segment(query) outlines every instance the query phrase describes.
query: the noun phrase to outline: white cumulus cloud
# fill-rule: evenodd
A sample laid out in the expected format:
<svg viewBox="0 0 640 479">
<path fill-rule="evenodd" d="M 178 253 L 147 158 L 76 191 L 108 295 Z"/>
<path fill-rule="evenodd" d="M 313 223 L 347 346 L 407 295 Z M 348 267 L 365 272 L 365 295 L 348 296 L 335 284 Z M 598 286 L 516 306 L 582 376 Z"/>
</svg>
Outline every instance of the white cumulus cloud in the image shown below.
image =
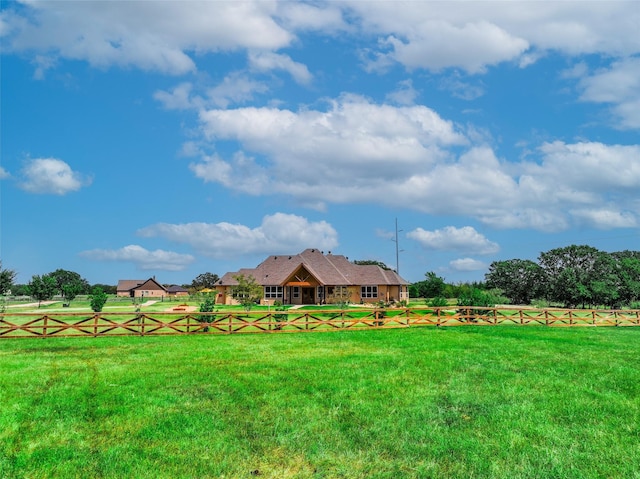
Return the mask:
<svg viewBox="0 0 640 479">
<path fill-rule="evenodd" d="M 608 68 L 597 71 L 590 75 L 582 77 L 579 86 L 582 91 L 580 99 L 584 101 L 599 103 L 610 104 L 614 123 L 618 127 L 622 129 L 640 129 L 640 57 L 634 57 L 614 61 Z"/>
<path fill-rule="evenodd" d="M 306 109 L 298 112 L 274 108 L 241 108 L 229 110 L 214 109 L 200 112 L 201 128 L 204 139 L 214 144 L 220 140 L 236 141 L 241 145 L 243 154 L 229 161 L 220 157 L 206 158 L 199 164 L 192 164 L 191 168 L 198 176 L 246 191 L 252 176 L 256 187 L 274 192 L 289 194 L 309 200 L 324 201 L 329 198 L 336 202 L 369 200 L 381 197 L 375 188 L 405 178 L 409 171 L 428 169 L 448 155 L 442 147 L 465 144 L 467 140 L 452 123 L 442 119 L 432 110 L 423 106 L 399 107 L 374 104 L 358 96 L 347 95 L 331 103 L 327 111 Z"/>
<path fill-rule="evenodd" d="M 324 221 L 313 222 L 301 216 L 282 213 L 264 216 L 261 225 L 253 228 L 242 224 L 220 223 L 191 223 L 177 224 L 159 223 L 140 229 L 137 234 L 144 237 L 161 237 L 176 243 L 188 244 L 200 253 L 210 257 L 221 258 L 259 254 L 287 253 L 296 252 L 307 248 L 332 249 L 338 245 L 338 235 L 334 228 L 328 223 Z"/>
<path fill-rule="evenodd" d="M 514 62 L 524 67 L 536 61 L 547 51 L 555 51 L 567 55 L 602 54 L 613 57 L 626 57 L 640 52 L 640 41 L 637 34 L 637 26 L 640 21 L 640 11 L 634 1 L 582 2 L 478 2 L 464 2 L 464 8 L 456 2 L 343 2 L 344 8 L 364 32 L 379 36 L 380 48 L 370 54 L 368 68 L 387 67 L 394 61 L 410 69 L 422 68 L 434 71 L 450 68 L 458 68 L 470 73 L 483 73 L 488 67 L 504 62 Z"/>
<path fill-rule="evenodd" d="M 308 82 L 311 78 L 306 66 L 277 51 L 290 46 L 299 40 L 298 34 L 309 31 L 318 36 L 377 37 L 379 47 L 371 52 L 368 68 L 398 63 L 409 69 L 427 69 L 433 71 L 455 68 L 471 73 L 481 73 L 502 62 L 513 62 L 524 67 L 534 62 L 548 50 L 574 56 L 596 54 L 620 58 L 632 56 L 640 51 L 637 29 L 640 19 L 639 10 L 635 1 L 578 2 L 466 2 L 462 5 L 458 2 L 361 2 L 347 1 L 325 2 L 228 1 L 183 3 L 160 1 L 126 2 L 60 2 L 34 0 L 15 6 L 9 4 L 0 14 L 0 29 L 5 39 L 5 50 L 12 52 L 35 52 L 38 56 L 36 76 L 55 66 L 57 58 L 87 61 L 92 65 L 105 68 L 113 66 L 132 67 L 172 74 L 183 74 L 197 70 L 196 62 L 203 54 L 239 50 L 271 52 L 256 63 L 267 61 L 269 67 L 286 70 L 300 83 Z"/>
<path fill-rule="evenodd" d="M 251 78 L 247 75 L 240 72 L 232 72 L 224 78 L 221 83 L 207 90 L 207 97 L 212 106 L 226 108 L 230 105 L 241 104 L 253 100 L 255 95 L 265 93 L 269 90 L 267 85 Z"/>
<path fill-rule="evenodd" d="M 499 244 L 490 241 L 483 235 L 470 226 L 459 228 L 452 226 L 448 226 L 441 229 L 437 229 L 433 231 L 428 231 L 421 228 L 417 228 L 407 233 L 407 237 L 416 241 L 421 244 L 424 248 L 428 249 L 446 251 L 457 251 L 472 254 L 491 254 L 499 251 Z"/>
<path fill-rule="evenodd" d="M 16 52 L 31 51 L 44 52 L 50 56 L 86 61 L 95 66 L 106 68 L 111 66 L 134 67 L 171 74 L 182 74 L 196 70 L 196 64 L 190 54 L 242 49 L 277 49 L 286 46 L 295 38 L 294 34 L 281 27 L 276 20 L 277 4 L 273 2 L 251 1 L 234 2 L 230 1 L 191 3 L 187 6 L 178 2 L 151 1 L 137 2 L 52 2 L 35 0 L 24 4 L 20 8 L 8 9 L 2 13 L 7 50 Z"/>
<path fill-rule="evenodd" d="M 307 67 L 303 64 L 293 61 L 288 55 L 262 51 L 260 52 L 249 52 L 249 63 L 251 68 L 258 71 L 283 70 L 290 74 L 296 82 L 303 84 L 307 84 L 311 82 L 312 76 Z"/>
<path fill-rule="evenodd" d="M 91 184 L 91 179 L 83 174 L 73 171 L 67 163 L 59 159 L 51 158 L 40 158 L 29 160 L 22 170 L 21 173 L 20 187 L 26 191 L 37 194 L 47 194 L 64 195 L 70 192 L 76 191 L 85 186 Z"/>
<path fill-rule="evenodd" d="M 174 87 L 171 91 L 157 90 L 153 95 L 154 98 L 161 103 L 165 109 L 172 110 L 185 110 L 199 107 L 201 105 L 202 99 L 192 97 L 193 85 L 187 81 Z"/>
<path fill-rule="evenodd" d="M 264 83 L 253 79 L 243 72 L 231 72 L 218 84 L 204 88 L 198 88 L 189 82 L 182 82 L 169 91 L 161 90 L 154 92 L 153 96 L 166 110 L 198 110 L 213 107 L 226 108 L 232 105 L 242 104 L 253 100 L 255 95 L 266 93 L 270 88 Z"/>
<path fill-rule="evenodd" d="M 485 270 L 487 267 L 487 265 L 481 261 L 470 258 L 462 258 L 450 261 L 449 265 L 452 270 L 457 271 L 464 272 Z"/>
<path fill-rule="evenodd" d="M 448 67 L 460 67 L 471 73 L 483 73 L 487 66 L 494 65 L 504 61 L 515 59 L 529 48 L 529 44 L 526 40 L 508 32 L 495 24 L 485 21 L 473 22 L 457 25 L 441 21 L 426 21 L 422 24 L 415 25 L 415 29 L 407 33 L 407 40 L 391 35 L 386 39 L 386 43 L 392 50 L 391 57 L 410 69 L 421 68 L 438 71 Z"/>
<path fill-rule="evenodd" d="M 410 79 L 399 82 L 396 90 L 386 95 L 386 99 L 390 102 L 400 105 L 413 105 L 415 101 L 419 94 L 419 92 L 413 87 L 413 83 L 411 79 Z"/>
<path fill-rule="evenodd" d="M 582 210 L 606 207 L 622 216 L 615 222 L 607 215 L 590 216 L 602 228 L 634 224 L 640 213 L 633 207 L 640 180 L 640 145 L 611 145 L 587 141 L 572 143 L 557 141 L 542 144 L 523 161 L 498 158 L 486 138 L 471 128 L 463 129 L 424 106 L 398 106 L 374 103 L 362 97 L 346 94 L 330 102 L 327 110 L 262 108 L 212 109 L 200 112 L 202 144 L 214 151 L 218 141 L 235 143 L 237 150 L 229 159 L 217 154 L 201 156 L 189 165 L 197 177 L 243 193 L 258 195 L 278 194 L 293 197 L 300 203 L 322 210 L 329 203 L 368 203 L 411 208 L 428 214 L 471 216 L 490 226 L 498 228 L 533 228 L 546 231 L 558 231 L 586 221 Z"/>
<path fill-rule="evenodd" d="M 150 251 L 139 245 L 129 245 L 122 248 L 114 250 L 104 249 L 97 249 L 85 251 L 80 253 L 81 256 L 91 260 L 102 261 L 129 262 L 134 264 L 141 270 L 154 270 L 181 271 L 187 268 L 187 266 L 196 260 L 192 255 L 172 252 L 159 249 Z"/>
<path fill-rule="evenodd" d="M 592 226 L 599 229 L 628 228 L 637 227 L 640 223 L 638 216 L 629 211 L 621 211 L 613 205 L 605 205 L 604 207 L 591 209 L 577 209 L 571 211 L 572 216 L 587 226 Z"/>
</svg>

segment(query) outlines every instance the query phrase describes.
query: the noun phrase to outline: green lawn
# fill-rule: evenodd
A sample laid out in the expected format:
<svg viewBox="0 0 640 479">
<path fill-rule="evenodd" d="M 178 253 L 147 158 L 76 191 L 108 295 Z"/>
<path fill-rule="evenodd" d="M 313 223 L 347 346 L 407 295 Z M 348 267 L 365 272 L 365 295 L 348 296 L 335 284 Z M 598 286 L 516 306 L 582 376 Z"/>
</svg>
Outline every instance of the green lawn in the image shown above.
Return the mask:
<svg viewBox="0 0 640 479">
<path fill-rule="evenodd" d="M 277 335 L 68 338 L 0 340 L 0 477 L 5 478 L 155 478 L 256 477 L 285 478 L 640 478 L 640 328 L 555 328 L 492 327 L 433 328 Z"/>
</svg>

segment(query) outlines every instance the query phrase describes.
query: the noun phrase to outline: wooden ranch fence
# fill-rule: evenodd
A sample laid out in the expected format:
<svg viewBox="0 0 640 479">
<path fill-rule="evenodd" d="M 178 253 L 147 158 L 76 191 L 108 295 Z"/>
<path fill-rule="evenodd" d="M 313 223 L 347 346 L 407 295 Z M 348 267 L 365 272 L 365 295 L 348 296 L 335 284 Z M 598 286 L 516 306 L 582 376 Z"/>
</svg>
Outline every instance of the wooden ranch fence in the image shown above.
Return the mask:
<svg viewBox="0 0 640 479">
<path fill-rule="evenodd" d="M 640 310 L 582 310 L 514 308 L 474 308 L 457 309 L 443 308 L 372 309 L 326 310 L 298 310 L 261 312 L 171 313 L 6 313 L 0 314 L 0 338 L 14 338 L 64 336 L 168 335 L 202 333 L 208 334 L 259 333 L 298 332 L 379 328 L 399 328 L 416 326 L 513 325 L 576 326 L 640 326 Z"/>
</svg>

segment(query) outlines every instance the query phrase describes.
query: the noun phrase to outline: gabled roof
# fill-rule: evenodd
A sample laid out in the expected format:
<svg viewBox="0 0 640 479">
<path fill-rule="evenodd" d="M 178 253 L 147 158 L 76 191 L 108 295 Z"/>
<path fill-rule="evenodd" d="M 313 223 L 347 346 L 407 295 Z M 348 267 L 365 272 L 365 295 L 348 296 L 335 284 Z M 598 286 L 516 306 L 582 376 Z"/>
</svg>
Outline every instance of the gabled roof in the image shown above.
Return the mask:
<svg viewBox="0 0 640 479">
<path fill-rule="evenodd" d="M 160 289 L 166 291 L 166 288 L 159 283 L 153 278 L 150 278 L 132 289 L 135 290 L 156 290 Z"/>
<path fill-rule="evenodd" d="M 188 292 L 189 291 L 185 288 L 181 286 L 176 285 L 172 285 L 166 288 L 167 292 L 172 293 L 184 292 Z"/>
<path fill-rule="evenodd" d="M 252 276 L 259 285 L 284 285 L 289 281 L 300 282 L 298 278 L 294 278 L 295 274 L 303 268 L 309 273 L 322 285 L 394 285 L 410 284 L 392 270 L 384 270 L 376 265 L 356 265 L 341 255 L 325 254 L 321 251 L 316 249 L 308 249 L 296 255 L 276 255 L 270 256 L 253 269 L 242 269 L 237 272 L 226 273 L 216 284 L 223 285 L 237 285 L 234 275 Z"/>
<path fill-rule="evenodd" d="M 144 280 L 119 280 L 118 283 L 117 287 L 117 291 L 129 291 L 142 284 L 146 281 Z"/>
</svg>

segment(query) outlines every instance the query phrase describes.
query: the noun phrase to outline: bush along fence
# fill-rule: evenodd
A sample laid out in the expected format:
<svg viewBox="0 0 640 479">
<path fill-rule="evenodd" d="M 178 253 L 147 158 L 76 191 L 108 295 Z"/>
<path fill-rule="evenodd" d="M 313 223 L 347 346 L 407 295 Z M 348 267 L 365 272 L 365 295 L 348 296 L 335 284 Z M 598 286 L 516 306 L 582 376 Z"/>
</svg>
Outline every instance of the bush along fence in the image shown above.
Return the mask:
<svg viewBox="0 0 640 479">
<path fill-rule="evenodd" d="M 48 337 L 55 336 L 90 336 L 141 335 L 214 334 L 300 332 L 340 330 L 358 330 L 376 328 L 402 328 L 418 326 L 436 326 L 441 327 L 473 325 L 477 326 L 518 325 L 570 326 L 640 326 L 640 310 L 590 310 L 464 307 L 457 309 L 445 308 L 411 308 L 327 310 L 298 310 L 259 312 L 201 312 L 184 314 L 168 313 L 55 313 L 51 314 L 33 313 L 0 313 L 0 338 Z"/>
</svg>

